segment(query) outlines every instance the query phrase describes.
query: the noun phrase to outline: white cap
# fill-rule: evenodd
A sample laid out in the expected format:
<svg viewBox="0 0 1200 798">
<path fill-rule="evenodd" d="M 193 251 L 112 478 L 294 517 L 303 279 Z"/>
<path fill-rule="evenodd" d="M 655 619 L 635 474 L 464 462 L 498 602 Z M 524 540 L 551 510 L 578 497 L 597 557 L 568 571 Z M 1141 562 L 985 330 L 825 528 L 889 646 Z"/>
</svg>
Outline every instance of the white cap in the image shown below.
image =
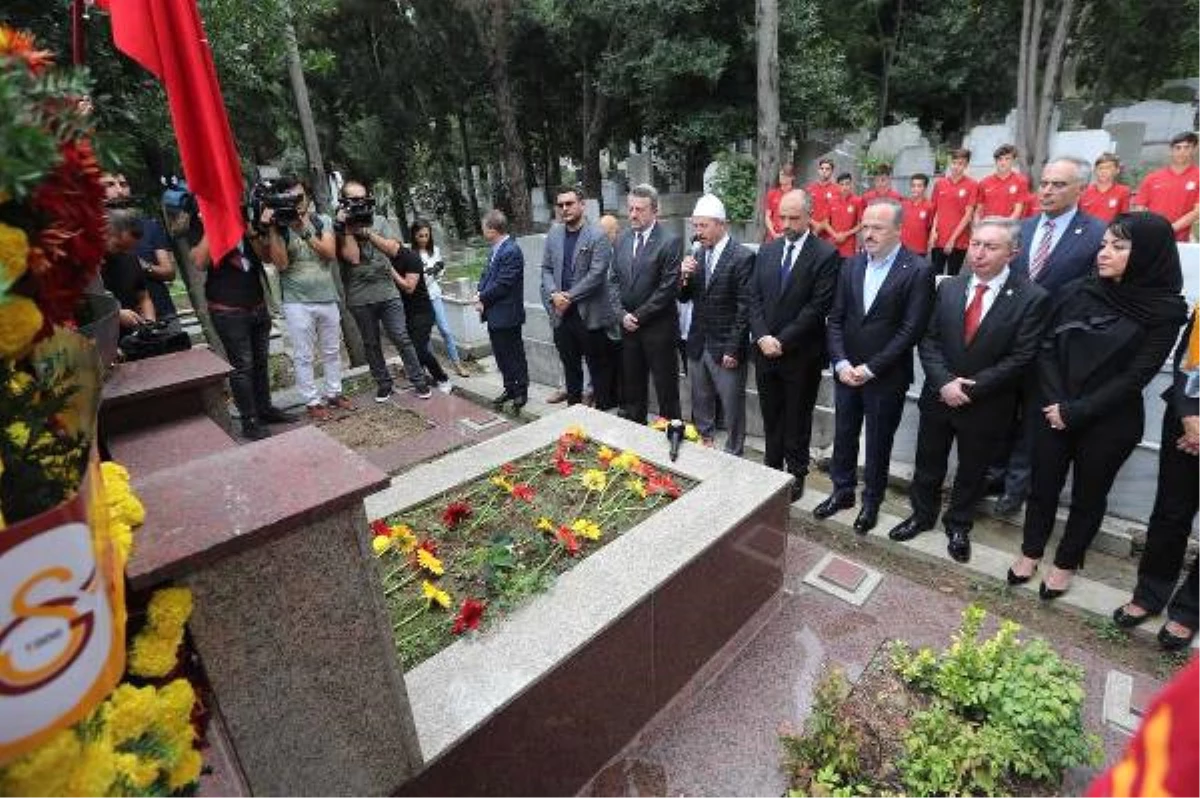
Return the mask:
<svg viewBox="0 0 1200 798">
<path fill-rule="evenodd" d="M 714 195 L 710 194 L 705 194 L 696 203 L 692 216 L 695 217 L 705 217 L 714 219 L 722 222 L 726 221 L 726 215 L 725 208 L 721 200 Z"/>
</svg>

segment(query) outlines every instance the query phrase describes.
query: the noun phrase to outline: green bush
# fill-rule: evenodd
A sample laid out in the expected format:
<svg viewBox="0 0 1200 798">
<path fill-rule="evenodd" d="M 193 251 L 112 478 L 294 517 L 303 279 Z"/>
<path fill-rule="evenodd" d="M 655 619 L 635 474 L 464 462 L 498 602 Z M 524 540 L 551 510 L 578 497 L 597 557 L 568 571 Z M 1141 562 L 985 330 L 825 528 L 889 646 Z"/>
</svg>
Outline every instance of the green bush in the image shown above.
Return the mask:
<svg viewBox="0 0 1200 798">
<path fill-rule="evenodd" d="M 716 158 L 718 166 L 713 180 L 712 191 L 724 204 L 727 216 L 731 221 L 751 221 L 754 217 L 758 197 L 756 164 L 754 160 L 744 155 L 722 151 Z"/>
<path fill-rule="evenodd" d="M 1100 764 L 1102 754 L 1098 737 L 1085 732 L 1082 719 L 1083 675 L 1081 668 L 1066 662 L 1042 640 L 1020 641 L 1016 636 L 1020 626 L 1005 620 L 994 637 L 980 643 L 979 634 L 986 612 L 973 605 L 964 611 L 962 626 L 949 649 L 937 656 L 929 648 L 913 653 L 900 643 L 892 651 L 894 668 L 908 684 L 933 696 L 931 708 L 917 714 L 905 743 L 906 753 L 899 765 L 906 790 L 916 794 L 998 794 L 1013 779 L 1029 779 L 1056 786 L 1069 766 Z"/>
</svg>

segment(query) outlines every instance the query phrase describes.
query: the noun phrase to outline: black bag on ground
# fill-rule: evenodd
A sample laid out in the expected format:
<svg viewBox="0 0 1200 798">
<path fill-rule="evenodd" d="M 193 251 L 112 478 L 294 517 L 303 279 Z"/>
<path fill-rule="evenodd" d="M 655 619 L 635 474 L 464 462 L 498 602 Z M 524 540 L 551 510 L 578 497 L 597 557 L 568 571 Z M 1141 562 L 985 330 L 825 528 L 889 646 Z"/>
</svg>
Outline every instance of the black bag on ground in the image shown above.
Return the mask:
<svg viewBox="0 0 1200 798">
<path fill-rule="evenodd" d="M 122 336 L 119 341 L 118 346 L 125 361 L 132 361 L 190 349 L 192 344 L 190 338 L 176 317 L 171 317 L 166 319 L 150 322 L 145 322 L 131 332 Z"/>
</svg>

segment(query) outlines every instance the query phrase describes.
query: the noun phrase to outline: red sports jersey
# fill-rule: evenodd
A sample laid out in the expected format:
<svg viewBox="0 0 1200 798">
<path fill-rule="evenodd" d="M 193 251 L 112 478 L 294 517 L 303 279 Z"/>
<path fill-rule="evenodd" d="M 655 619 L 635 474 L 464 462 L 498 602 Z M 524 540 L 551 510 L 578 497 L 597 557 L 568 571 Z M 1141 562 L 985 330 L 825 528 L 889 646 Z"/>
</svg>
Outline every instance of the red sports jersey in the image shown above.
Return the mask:
<svg viewBox="0 0 1200 798">
<path fill-rule="evenodd" d="M 918 200 L 906 198 L 901 200 L 903 211 L 903 216 L 901 228 L 901 243 L 912 252 L 923 255 L 928 253 L 929 236 L 934 214 L 934 207 L 932 202 L 924 197 Z"/>
<path fill-rule="evenodd" d="M 1004 179 L 993 173 L 981 179 L 978 184 L 979 200 L 982 217 L 998 216 L 1011 217 L 1018 203 L 1028 204 L 1029 190 L 1025 176 L 1013 171 Z"/>
<path fill-rule="evenodd" d="M 882 199 L 891 199 L 900 202 L 904 199 L 898 192 L 893 189 L 889 189 L 884 192 L 878 192 L 874 189 L 870 189 L 863 194 L 861 198 L 863 202 L 864 206 L 869 205 L 873 200 Z"/>
<path fill-rule="evenodd" d="M 934 205 L 938 223 L 937 240 L 930 241 L 930 247 L 944 246 L 951 233 L 963 218 L 973 212 L 973 208 L 977 203 L 978 183 L 965 175 L 956 183 L 946 177 L 938 178 L 935 182 L 931 199 Z M 970 224 L 963 227 L 952 248 L 964 250 L 968 248 L 970 236 Z"/>
<path fill-rule="evenodd" d="M 1139 205 L 1163 216 L 1173 223 L 1178 219 L 1193 210 L 1200 199 L 1200 170 L 1196 165 L 1192 165 L 1182 173 L 1176 173 L 1169 167 L 1165 167 L 1149 174 L 1143 181 L 1133 201 L 1133 205 Z M 1187 241 L 1189 237 L 1189 229 L 1176 230 L 1176 241 Z"/>
<path fill-rule="evenodd" d="M 775 187 L 768 190 L 765 201 L 765 212 L 775 230 L 782 231 L 782 221 L 779 216 L 779 207 L 784 192 L 779 187 Z"/>
<path fill-rule="evenodd" d="M 809 195 L 811 204 L 811 216 L 814 221 L 823 222 L 827 220 L 829 203 L 839 192 L 837 184 L 832 181 L 825 183 L 815 181 L 806 187 L 805 191 Z"/>
<path fill-rule="evenodd" d="M 1082 194 L 1079 203 L 1080 210 L 1089 215 L 1106 223 L 1111 222 L 1116 216 L 1129 210 L 1131 197 L 1131 191 L 1129 187 L 1118 183 L 1111 184 L 1106 191 L 1101 191 L 1095 183 L 1088 186 Z"/>
<path fill-rule="evenodd" d="M 862 198 L 854 195 L 844 196 L 839 193 L 831 201 L 828 208 L 829 222 L 835 231 L 840 232 L 850 230 L 859 224 L 864 206 Z M 857 236 L 853 235 L 848 237 L 839 244 L 835 244 L 839 253 L 844 257 L 853 256 L 857 249 Z"/>
</svg>

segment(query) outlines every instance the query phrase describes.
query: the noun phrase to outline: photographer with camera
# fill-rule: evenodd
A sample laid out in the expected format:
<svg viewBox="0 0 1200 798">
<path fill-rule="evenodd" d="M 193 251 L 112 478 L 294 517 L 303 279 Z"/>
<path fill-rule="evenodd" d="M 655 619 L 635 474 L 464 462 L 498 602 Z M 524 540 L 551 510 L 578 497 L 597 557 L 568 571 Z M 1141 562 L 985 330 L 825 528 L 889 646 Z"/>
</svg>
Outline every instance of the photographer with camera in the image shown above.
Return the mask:
<svg viewBox="0 0 1200 798">
<path fill-rule="evenodd" d="M 246 235 L 236 247 L 214 264 L 208 239 L 199 221 L 189 231 L 190 257 L 196 269 L 206 273 L 205 294 L 210 318 L 233 370 L 228 379 L 232 396 L 240 417 L 243 435 L 249 440 L 259 440 L 271 435 L 267 425 L 294 422 L 296 417 L 273 405 L 270 394 L 269 367 L 269 340 L 271 321 L 265 301 L 265 270 L 262 262 L 252 245 L 266 237 L 253 227 L 248 228 Z"/>
<path fill-rule="evenodd" d="M 155 309 L 148 293 L 146 276 L 134 252 L 142 234 L 142 222 L 135 210 L 128 208 L 114 208 L 107 211 L 107 227 L 106 252 L 102 262 L 100 275 L 104 286 L 120 303 L 119 324 L 123 336 L 156 319 Z"/>
<path fill-rule="evenodd" d="M 175 259 L 168 239 L 160 222 L 152 216 L 145 216 L 140 219 L 142 231 L 134 250 L 136 256 L 145 275 L 149 294 L 159 318 L 174 317 L 177 311 L 169 292 L 168 285 L 175 280 L 177 271 Z M 101 178 L 101 184 L 105 191 L 104 204 L 109 209 L 135 209 L 136 205 L 126 176 L 119 172 L 104 172 Z"/>
<path fill-rule="evenodd" d="M 282 297 L 282 310 L 294 350 L 293 355 L 298 389 L 306 405 L 309 418 L 317 422 L 330 419 L 330 407 L 349 410 L 355 406 L 342 393 L 341 336 L 337 289 L 330 271 L 337 255 L 332 223 L 329 218 L 313 212 L 307 187 L 297 178 L 283 178 L 275 183 L 260 183 L 254 190 L 255 215 L 266 238 L 252 242 L 261 258 L 268 260 L 278 268 Z M 318 390 L 314 374 L 315 349 L 319 345 L 324 376 L 324 397 Z"/>
<path fill-rule="evenodd" d="M 404 304 L 400 292 L 400 278 L 391 263 L 404 246 L 390 221 L 375 214 L 375 202 L 362 183 L 350 179 L 342 185 L 334 227 L 337 238 L 337 249 L 347 296 L 347 304 L 361 334 L 370 371 L 377 385 L 376 402 L 387 402 L 393 391 L 393 380 L 384 359 L 380 335 L 380 326 L 400 354 L 405 370 L 419 398 L 428 399 L 431 393 L 418 353 L 409 334 Z"/>
</svg>

